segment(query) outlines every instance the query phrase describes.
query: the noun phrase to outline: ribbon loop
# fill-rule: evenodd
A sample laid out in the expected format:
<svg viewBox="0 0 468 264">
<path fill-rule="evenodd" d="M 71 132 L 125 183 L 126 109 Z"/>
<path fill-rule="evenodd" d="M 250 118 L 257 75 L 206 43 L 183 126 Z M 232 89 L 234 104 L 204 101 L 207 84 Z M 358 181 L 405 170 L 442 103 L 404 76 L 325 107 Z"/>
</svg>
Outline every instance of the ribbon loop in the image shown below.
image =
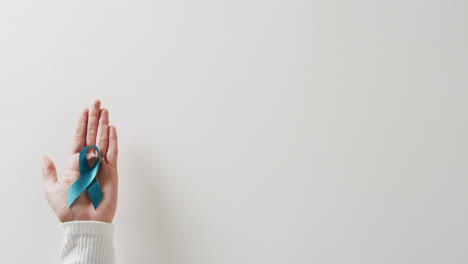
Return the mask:
<svg viewBox="0 0 468 264">
<path fill-rule="evenodd" d="M 80 177 L 71 185 L 67 192 L 68 207 L 70 207 L 73 203 L 85 189 L 86 189 L 95 209 L 96 209 L 102 198 L 103 194 L 101 189 L 96 179 L 97 174 L 99 166 L 99 151 L 96 145 L 85 146 L 80 152 L 79 161 Z M 91 168 L 89 165 L 86 156 L 87 151 L 91 146 L 95 149 L 98 156 L 97 160 Z"/>
</svg>

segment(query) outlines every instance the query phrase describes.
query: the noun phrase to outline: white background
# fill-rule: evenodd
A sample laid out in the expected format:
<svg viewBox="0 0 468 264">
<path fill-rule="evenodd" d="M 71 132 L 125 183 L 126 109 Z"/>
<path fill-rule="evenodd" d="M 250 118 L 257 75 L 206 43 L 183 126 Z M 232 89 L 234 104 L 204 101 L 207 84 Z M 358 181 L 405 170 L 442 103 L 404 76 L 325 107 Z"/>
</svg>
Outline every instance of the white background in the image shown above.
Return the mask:
<svg viewBox="0 0 468 264">
<path fill-rule="evenodd" d="M 120 179 L 118 211 L 115 220 L 115 243 L 118 263 L 210 264 L 285 263 L 468 263 L 468 123 L 468 2 L 464 0 L 328 1 L 271 0 L 201 1 L 178 0 L 172 1 L 116 0 L 112 1 L 5 0 L 0 2 L 0 116 L 1 124 L 0 263 L 58 263 L 58 253 L 62 238 L 59 224 L 44 198 L 39 157 L 49 155 L 63 174 L 67 162 L 73 128 L 79 110 L 98 97 L 110 111 L 111 123 L 117 127 L 120 141 L 119 174 Z"/>
</svg>

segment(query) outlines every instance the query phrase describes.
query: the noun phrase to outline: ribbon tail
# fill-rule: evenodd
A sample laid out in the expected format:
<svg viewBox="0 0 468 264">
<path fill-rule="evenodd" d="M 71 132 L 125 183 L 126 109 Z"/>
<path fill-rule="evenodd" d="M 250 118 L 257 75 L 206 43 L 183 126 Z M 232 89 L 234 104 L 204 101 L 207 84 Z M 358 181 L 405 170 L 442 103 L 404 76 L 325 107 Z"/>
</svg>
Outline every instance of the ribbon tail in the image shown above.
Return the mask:
<svg viewBox="0 0 468 264">
<path fill-rule="evenodd" d="M 87 188 L 88 194 L 92 202 L 95 209 L 97 209 L 98 204 L 99 204 L 103 197 L 103 194 L 101 189 L 96 179 L 93 179 L 93 180 Z"/>
<path fill-rule="evenodd" d="M 70 207 L 79 195 L 80 195 L 81 191 L 77 190 L 73 188 L 69 188 L 67 191 L 67 197 L 68 205 L 69 209 Z"/>
</svg>

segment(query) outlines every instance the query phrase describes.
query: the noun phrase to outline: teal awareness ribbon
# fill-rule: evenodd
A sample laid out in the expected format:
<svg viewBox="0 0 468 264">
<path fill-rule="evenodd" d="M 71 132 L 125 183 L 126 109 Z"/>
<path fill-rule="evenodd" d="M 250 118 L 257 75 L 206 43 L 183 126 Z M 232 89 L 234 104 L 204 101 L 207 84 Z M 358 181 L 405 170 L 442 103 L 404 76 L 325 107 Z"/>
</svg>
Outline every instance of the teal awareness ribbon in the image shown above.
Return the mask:
<svg viewBox="0 0 468 264">
<path fill-rule="evenodd" d="M 68 207 L 70 207 L 73 203 L 85 189 L 86 189 L 95 209 L 96 209 L 102 198 L 103 194 L 101 189 L 96 179 L 97 174 L 99 166 L 99 152 L 97 146 L 93 145 L 84 147 L 80 152 L 79 161 L 80 177 L 71 185 L 67 192 Z M 87 151 L 91 146 L 95 149 L 98 156 L 97 160 L 91 168 L 89 165 L 86 156 Z"/>
</svg>

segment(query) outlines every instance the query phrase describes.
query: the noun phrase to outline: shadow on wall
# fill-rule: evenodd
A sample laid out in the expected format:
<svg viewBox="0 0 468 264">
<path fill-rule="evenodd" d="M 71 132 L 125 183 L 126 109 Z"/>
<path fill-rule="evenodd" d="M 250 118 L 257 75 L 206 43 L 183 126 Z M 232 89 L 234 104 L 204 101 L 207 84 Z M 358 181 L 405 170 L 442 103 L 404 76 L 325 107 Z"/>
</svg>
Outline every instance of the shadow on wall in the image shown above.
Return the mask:
<svg viewBox="0 0 468 264">
<path fill-rule="evenodd" d="M 179 263 L 181 250 L 176 244 L 176 235 L 173 229 L 169 207 L 167 195 L 164 195 L 164 185 L 162 179 L 164 174 L 158 165 L 159 163 L 156 155 L 147 149 L 141 148 L 126 152 L 130 154 L 126 160 L 127 164 L 125 174 L 132 173 L 132 175 L 125 175 L 120 176 L 119 189 L 119 206 L 116 219 L 118 221 L 116 231 L 116 251 L 117 263 L 162 263 L 169 264 L 174 263 Z"/>
</svg>

